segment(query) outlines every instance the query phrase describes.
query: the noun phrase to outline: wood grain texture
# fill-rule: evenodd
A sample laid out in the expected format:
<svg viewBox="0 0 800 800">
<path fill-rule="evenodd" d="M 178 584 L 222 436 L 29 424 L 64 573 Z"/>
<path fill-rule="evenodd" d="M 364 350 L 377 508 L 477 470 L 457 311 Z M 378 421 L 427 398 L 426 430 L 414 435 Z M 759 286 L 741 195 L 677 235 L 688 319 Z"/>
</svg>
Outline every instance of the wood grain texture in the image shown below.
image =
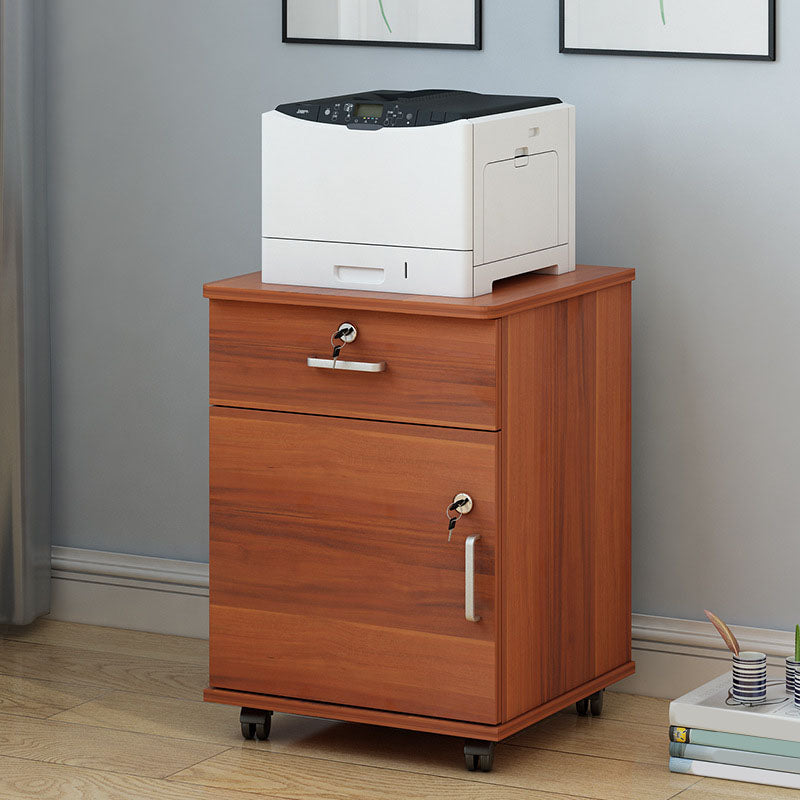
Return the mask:
<svg viewBox="0 0 800 800">
<path fill-rule="evenodd" d="M 126 653 L 140 658 L 146 657 L 161 661 L 174 661 L 206 667 L 208 659 L 208 644 L 206 640 L 67 622 L 40 618 L 27 626 L 11 627 L 0 637 L 20 642 L 38 643 L 76 649 L 85 652 L 90 651 L 120 655 Z"/>
<path fill-rule="evenodd" d="M 597 293 L 595 406 L 597 418 L 595 445 L 594 531 L 591 541 L 591 561 L 595 591 L 592 600 L 593 621 L 591 632 L 594 643 L 594 670 L 604 672 L 613 668 L 620 659 L 630 660 L 631 654 L 631 338 L 631 284 L 624 284 Z"/>
<path fill-rule="evenodd" d="M 25 757 L 0 756 L 0 797 L 16 800 L 130 800 L 134 798 L 163 798 L 167 800 L 243 800 L 254 797 L 371 800 L 379 796 L 418 798 L 477 797 L 492 800 L 576 800 L 667 800 L 676 796 L 693 800 L 774 799 L 796 797 L 793 791 L 669 774 L 665 762 L 655 763 L 656 735 L 666 735 L 666 701 L 609 692 L 603 718 L 577 718 L 571 710 L 521 733 L 520 740 L 499 744 L 493 773 L 465 773 L 458 735 L 471 735 L 450 730 L 453 736 L 442 736 L 389 727 L 346 723 L 275 713 L 270 742 L 242 742 L 238 730 L 238 710 L 161 696 L 162 676 L 156 671 L 150 693 L 116 690 L 65 713 L 73 724 L 16 717 L 11 723 L 0 713 L 0 739 L 9 726 L 18 747 L 24 739 Z M 194 765 L 185 762 L 171 778 L 162 779 L 144 776 L 156 766 L 171 768 L 176 746 L 196 745 L 189 738 L 212 743 L 216 753 Z M 136 632 L 116 631 L 105 639 L 106 653 L 90 652 L 91 658 L 129 657 L 137 640 Z M 11 644 L 37 650 L 45 663 L 52 652 L 47 641 L 64 642 L 55 622 L 37 646 L 23 641 Z M 90 644 L 92 631 L 74 627 L 75 640 Z M 92 768 L 59 764 L 63 757 L 73 762 L 85 757 Z M 144 674 L 137 671 L 133 686 L 147 689 Z M 294 710 L 309 715 L 315 703 Z M 52 668 L 64 666 L 57 658 Z M 5 664 L 0 651 L 0 672 Z"/>
<path fill-rule="evenodd" d="M 597 717 L 583 718 L 573 714 L 559 714 L 543 720 L 523 731 L 509 740 L 511 744 L 547 750 L 576 753 L 607 758 L 613 758 L 665 766 L 667 741 L 666 727 L 613 720 Z"/>
<path fill-rule="evenodd" d="M 461 779 L 416 774 L 412 778 L 405 772 L 319 759 L 271 753 L 258 753 L 251 750 L 231 750 L 172 776 L 170 781 L 183 781 L 210 787 L 261 793 L 284 800 L 306 800 L 313 797 L 328 800 L 356 800 L 360 798 L 380 798 L 384 800 L 571 800 L 566 796 L 477 783 L 468 779 L 468 773 Z"/>
<path fill-rule="evenodd" d="M 663 731 L 669 727 L 669 700 L 664 699 L 633 695 L 621 692 L 606 692 L 603 713 L 603 719 L 656 726 Z M 574 708 L 565 713 L 575 714 Z"/>
<path fill-rule="evenodd" d="M 219 745 L 153 737 L 118 731 L 111 737 L 105 730 L 49 720 L 42 720 L 0 714 L 0 755 L 107 770 L 111 772 L 130 773 L 150 777 L 164 777 L 223 751 L 225 747 Z"/>
<path fill-rule="evenodd" d="M 269 304 L 212 300 L 210 307 L 210 402 L 214 405 L 253 408 L 355 418 L 374 419 L 494 430 L 500 426 L 497 411 L 496 322 L 483 320 L 452 320 L 347 309 L 307 308 Z M 331 358 L 331 336 L 345 321 L 357 326 L 358 339 L 342 348 L 341 359 L 387 363 L 385 372 L 371 373 L 310 368 L 306 363 L 309 356 Z"/>
<path fill-rule="evenodd" d="M 212 686 L 320 700 L 327 702 L 491 723 L 498 717 L 495 687 L 496 652 L 492 642 L 293 615 L 212 605 L 210 631 L 212 640 L 210 679 Z"/>
<path fill-rule="evenodd" d="M 146 797 L 150 800 L 252 800 L 253 795 L 216 788 L 212 789 L 134 775 L 118 774 L 93 768 L 89 769 L 70 766 L 4 757 L 0 757 L 0 796 L 6 800 L 142 800 Z"/>
<path fill-rule="evenodd" d="M 498 744 L 494 772 L 470 774 L 469 778 L 487 787 L 492 785 L 610 800 L 650 798 L 667 800 L 694 781 L 692 777 L 673 775 L 662 765 L 623 760 L 621 751 L 610 759 L 569 752 L 554 752 L 515 745 L 511 742 Z M 291 742 L 280 740 L 282 725 L 273 724 L 273 740 L 264 747 L 271 750 L 334 760 L 450 778 L 464 778 L 461 740 L 452 737 L 436 736 L 389 727 L 379 728 L 363 725 L 339 725 L 322 730 L 305 737 L 295 734 Z M 311 721 L 297 718 L 283 718 L 295 720 L 298 732 Z M 581 718 L 578 722 L 588 727 L 594 721 Z"/>
<path fill-rule="evenodd" d="M 126 653 L 104 653 L 22 641 L 0 640 L 0 673 L 14 676 L 111 689 L 136 690 L 173 697 L 197 698 L 207 683 L 207 667 L 133 656 Z"/>
<path fill-rule="evenodd" d="M 497 503 L 495 489 L 498 434 L 220 408 L 212 408 L 210 415 L 211 466 L 210 471 L 211 530 L 210 585 L 212 605 L 261 610 L 487 640 L 495 638 L 493 599 Z M 464 615 L 464 538 L 478 533 L 476 592 L 480 623 L 467 622 Z M 457 492 L 469 492 L 475 507 L 458 524 L 449 543 L 445 510 Z"/>
<path fill-rule="evenodd" d="M 516 717 L 500 724 L 484 724 L 396 712 L 317 702 L 301 699 L 271 696 L 243 691 L 234 691 L 212 687 L 205 690 L 204 697 L 206 701 L 239 706 L 244 706 L 331 719 L 454 736 L 461 736 L 499 742 L 531 725 L 556 713 L 571 705 L 580 699 L 633 673 L 635 664 L 629 663 L 597 678 Z"/>
<path fill-rule="evenodd" d="M 614 287 L 511 316 L 504 321 L 506 349 L 502 446 L 504 454 L 501 551 L 502 569 L 504 719 L 511 719 L 630 661 L 630 463 L 629 459 L 630 423 L 630 336 L 617 331 L 631 298 L 625 287 Z"/>
<path fill-rule="evenodd" d="M 233 409 L 211 408 L 211 546 L 210 565 L 212 686 L 487 722 L 497 721 L 494 597 L 494 544 L 496 537 L 497 434 Z M 476 603 L 481 622 L 468 622 L 464 615 L 464 536 L 480 533 L 476 571 Z M 458 524 L 451 542 L 447 541 L 446 507 L 460 490 L 472 495 L 475 509 Z"/>
<path fill-rule="evenodd" d="M 86 687 L 60 682 L 5 675 L 0 674 L 0 712 L 10 714 L 43 718 L 48 717 L 102 695 L 107 690 L 96 687 Z"/>
<path fill-rule="evenodd" d="M 558 276 L 533 274 L 506 279 L 496 283 L 492 293 L 474 298 L 456 298 L 350 290 L 323 289 L 261 283 L 261 272 L 256 272 L 204 284 L 204 296 L 210 299 L 232 300 L 300 306 L 372 311 L 477 319 L 495 319 L 611 286 L 632 281 L 636 272 L 632 269 L 579 265 L 575 271 Z"/>
<path fill-rule="evenodd" d="M 207 699 L 219 702 L 281 702 L 272 708 L 307 713 L 321 705 L 337 718 L 443 728 L 479 723 L 486 738 L 498 740 L 633 672 L 630 652 L 630 284 L 634 271 L 584 267 L 566 276 L 527 276 L 506 282 L 489 296 L 465 300 L 263 286 L 258 273 L 205 286 L 211 305 L 212 402 L 263 410 L 212 409 L 211 500 L 211 685 Z M 463 549 L 447 545 L 437 517 L 457 490 L 476 496 L 476 510 L 456 527 L 459 543 L 467 532 L 480 532 L 477 597 L 482 620 L 477 628 L 463 619 Z M 383 375 L 319 373 L 304 366 L 306 355 L 327 355 L 328 335 L 344 320 L 358 325 L 360 338 L 345 351 L 348 359 L 398 363 L 398 385 L 375 389 Z M 316 327 L 326 326 L 322 351 L 310 352 Z M 428 424 L 406 425 L 353 420 L 347 416 Z M 413 340 L 412 356 L 397 335 L 408 329 Z M 274 331 L 290 332 L 291 344 L 273 343 Z M 346 376 L 362 383 L 331 383 Z"/>
<path fill-rule="evenodd" d="M 155 736 L 214 743 L 230 747 L 255 746 L 255 742 L 242 739 L 238 723 L 238 714 L 235 709 L 202 702 L 202 698 L 191 700 L 172 698 L 135 692 L 114 691 L 53 716 L 54 720 L 113 730 L 122 730 Z"/>
</svg>

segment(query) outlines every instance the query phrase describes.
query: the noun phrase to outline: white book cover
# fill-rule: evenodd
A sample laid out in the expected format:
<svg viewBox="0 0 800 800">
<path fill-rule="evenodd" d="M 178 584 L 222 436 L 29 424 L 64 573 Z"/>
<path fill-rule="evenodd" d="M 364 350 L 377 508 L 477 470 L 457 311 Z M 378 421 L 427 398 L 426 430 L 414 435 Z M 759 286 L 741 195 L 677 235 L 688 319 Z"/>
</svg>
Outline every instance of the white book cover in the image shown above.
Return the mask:
<svg viewBox="0 0 800 800">
<path fill-rule="evenodd" d="M 671 757 L 669 761 L 669 770 L 676 773 L 693 775 L 791 788 L 800 789 L 800 775 L 780 771 L 754 768 Z"/>
<path fill-rule="evenodd" d="M 767 704 L 752 706 L 735 704 L 729 698 L 731 676 L 730 671 L 671 702 L 669 710 L 670 725 L 791 741 L 800 743 L 800 712 L 786 693 L 781 670 L 774 670 L 768 677 Z"/>
</svg>

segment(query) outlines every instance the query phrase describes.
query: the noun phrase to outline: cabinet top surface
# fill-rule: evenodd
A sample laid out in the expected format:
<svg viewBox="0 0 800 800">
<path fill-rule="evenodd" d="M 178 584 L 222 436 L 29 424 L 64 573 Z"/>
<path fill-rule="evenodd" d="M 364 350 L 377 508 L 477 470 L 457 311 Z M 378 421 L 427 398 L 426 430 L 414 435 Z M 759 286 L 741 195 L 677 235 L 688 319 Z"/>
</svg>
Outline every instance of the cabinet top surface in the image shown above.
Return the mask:
<svg viewBox="0 0 800 800">
<path fill-rule="evenodd" d="M 366 291 L 331 289 L 261 283 L 261 272 L 255 272 L 205 284 L 203 294 L 207 299 L 226 300 L 320 307 L 383 311 L 389 312 L 482 319 L 497 318 L 528 309 L 564 300 L 576 296 L 634 280 L 635 269 L 579 265 L 575 271 L 558 276 L 533 273 L 504 280 L 489 294 L 471 298 L 461 298 Z"/>
</svg>

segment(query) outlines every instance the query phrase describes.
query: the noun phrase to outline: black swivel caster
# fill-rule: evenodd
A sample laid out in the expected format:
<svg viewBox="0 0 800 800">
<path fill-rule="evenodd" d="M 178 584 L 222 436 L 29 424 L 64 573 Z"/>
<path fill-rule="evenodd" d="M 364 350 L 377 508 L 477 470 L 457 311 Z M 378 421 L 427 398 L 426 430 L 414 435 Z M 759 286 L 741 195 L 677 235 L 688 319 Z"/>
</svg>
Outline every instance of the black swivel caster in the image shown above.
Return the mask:
<svg viewBox="0 0 800 800">
<path fill-rule="evenodd" d="M 496 743 L 489 741 L 466 739 L 464 746 L 465 763 L 468 771 L 475 771 L 489 772 L 492 770 Z"/>
<path fill-rule="evenodd" d="M 604 690 L 600 690 L 588 697 L 576 702 L 576 711 L 579 716 L 588 716 L 591 711 L 591 716 L 600 716 L 603 710 Z"/>
<path fill-rule="evenodd" d="M 240 723 L 242 735 L 244 739 L 250 739 L 267 740 L 269 737 L 271 726 L 272 711 L 242 707 L 240 715 Z"/>
</svg>

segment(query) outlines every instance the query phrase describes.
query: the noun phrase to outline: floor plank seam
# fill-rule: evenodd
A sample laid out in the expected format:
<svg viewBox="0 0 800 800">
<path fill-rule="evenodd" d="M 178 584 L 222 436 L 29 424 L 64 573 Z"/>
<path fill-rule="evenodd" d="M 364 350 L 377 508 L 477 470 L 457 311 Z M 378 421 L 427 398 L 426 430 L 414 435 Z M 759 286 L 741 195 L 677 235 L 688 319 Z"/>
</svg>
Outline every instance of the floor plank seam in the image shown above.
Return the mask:
<svg viewBox="0 0 800 800">
<path fill-rule="evenodd" d="M 87 700 L 82 701 L 75 705 L 58 711 L 43 718 L 44 719 L 52 720 L 52 719 L 60 714 L 73 711 L 78 708 L 84 705 L 95 702 L 114 692 L 113 689 L 97 687 L 99 689 L 101 689 L 100 693 L 96 696 Z M 63 721 L 61 720 L 53 720 L 56 721 Z"/>
<path fill-rule="evenodd" d="M 201 745 L 221 748 L 218 752 L 209 757 L 215 757 L 228 750 L 235 749 L 232 745 L 208 740 L 188 739 L 132 730 L 128 728 L 116 728 L 92 724 L 87 722 L 76 722 L 68 720 L 59 720 L 52 717 L 41 718 L 25 717 L 27 719 L 53 724 L 83 728 L 89 728 L 95 731 L 112 732 L 127 734 L 137 737 L 168 742 L 178 742 L 186 744 Z M 188 766 L 180 769 L 188 769 Z M 207 760 L 208 757 L 200 760 Z"/>
<path fill-rule="evenodd" d="M 61 766 L 113 775 L 117 775 L 156 781 L 161 781 L 166 780 L 166 777 L 158 776 L 149 776 L 138 773 L 119 770 L 111 770 L 106 768 L 84 764 L 76 764 L 68 761 L 56 760 L 52 760 L 15 755 L 5 755 L 0 752 L 0 758 L 5 759 L 11 759 L 44 765 Z"/>
<path fill-rule="evenodd" d="M 42 718 L 27 717 L 41 721 L 47 720 L 52 723 L 89 728 L 96 731 L 101 731 L 130 734 L 155 739 L 192 744 L 216 746 L 220 747 L 224 750 L 236 749 L 234 745 L 224 743 L 209 739 L 200 739 L 166 735 L 157 733 L 150 733 L 129 728 L 95 724 L 88 721 L 77 722 L 72 720 L 55 719 L 54 715 L 50 717 Z M 65 713 L 75 709 L 68 709 L 58 714 Z M 257 748 L 246 748 L 254 750 Z M 0 715 L 4 712 L 0 711 Z"/>
<path fill-rule="evenodd" d="M 98 701 L 109 694 L 113 693 L 114 689 L 104 689 L 101 693 L 95 697 L 82 701 L 73 706 L 58 711 L 43 718 L 59 722 L 65 722 L 65 720 L 58 720 L 54 718 L 63 713 L 72 712 L 81 707 Z M 83 723 L 75 723 L 79 725 Z M 0 707 L 0 712 L 3 710 Z"/>
<path fill-rule="evenodd" d="M 604 800 L 598 796 L 580 795 L 570 792 L 547 790 L 497 782 L 488 779 L 480 780 L 470 777 L 470 773 L 465 773 L 463 777 L 458 777 L 431 772 L 423 772 L 393 766 L 372 764 L 312 755 L 307 753 L 296 753 L 255 748 L 243 748 L 242 752 L 253 753 L 260 753 L 266 756 L 272 755 L 311 760 L 343 765 L 361 767 L 386 772 L 399 773 L 404 776 L 414 775 L 426 778 L 432 778 L 459 783 L 465 782 L 484 787 L 494 787 L 522 791 L 533 791 L 573 798 L 577 800 Z M 209 788 L 209 784 L 198 783 L 194 781 L 174 777 L 181 772 L 192 768 L 187 766 L 168 777 L 170 781 Z M 200 762 L 212 760 L 218 756 L 213 756 Z M 235 750 L 238 748 L 232 747 L 227 750 Z"/>
<path fill-rule="evenodd" d="M 164 776 L 163 780 L 173 781 L 174 776 L 186 770 L 192 769 L 206 762 L 222 755 L 235 749 L 233 746 L 227 746 L 221 751 L 213 755 L 201 759 L 193 764 L 181 767 L 168 775 Z"/>
<path fill-rule="evenodd" d="M 688 786 L 682 789 L 676 794 L 672 795 L 665 800 L 674 800 L 682 795 L 692 789 L 705 779 L 701 777 Z"/>
<path fill-rule="evenodd" d="M 12 756 L 2 755 L 0 758 L 4 759 L 44 765 L 62 767 L 122 778 L 132 778 L 155 783 L 168 781 L 168 777 L 160 777 L 144 776 L 140 774 L 116 771 L 91 766 L 66 763 L 58 761 L 45 761 L 19 756 Z M 259 792 L 256 796 L 261 797 L 265 800 L 286 800 L 280 796 L 263 794 Z M 243 794 L 244 790 L 227 788 L 223 790 L 232 794 Z M 175 786 L 176 781 L 171 781 L 165 786 Z M 191 784 L 198 787 L 206 789 L 209 787 Z"/>
<path fill-rule="evenodd" d="M 579 756 L 607 761 L 611 761 L 623 763 L 633 763 L 656 767 L 657 765 L 651 762 L 623 758 L 615 756 L 590 754 L 569 750 L 555 750 L 553 749 L 528 745 L 521 745 L 506 741 L 505 745 L 531 750 L 540 750 L 544 752 L 552 752 Z M 665 758 L 665 767 L 666 765 L 666 756 Z"/>
<path fill-rule="evenodd" d="M 19 678 L 34 681 L 39 681 L 47 683 L 58 683 L 64 686 L 80 688 L 92 688 L 106 691 L 115 691 L 115 689 L 100 685 L 71 681 L 67 679 L 63 680 L 60 678 L 35 678 L 27 674 L 16 673 L 8 672 L 0 668 L 0 677 Z"/>
<path fill-rule="evenodd" d="M 132 653 L 126 649 L 120 650 L 99 650 L 81 645 L 73 645 L 62 642 L 45 642 L 26 639 L 3 637 L 0 641 L 11 643 L 45 648 L 49 647 L 67 651 L 76 651 L 83 654 L 89 653 L 119 657 L 128 657 L 140 660 L 145 660 L 162 665 L 190 667 L 194 669 L 206 665 L 187 661 L 172 659 L 162 657 L 158 658 L 151 656 Z"/>
<path fill-rule="evenodd" d="M 121 692 L 126 691 L 131 694 L 141 694 L 173 700 L 187 701 L 191 701 L 194 699 L 187 694 L 183 695 L 174 693 L 170 694 L 164 694 L 152 689 L 140 692 L 129 690 L 125 690 L 116 686 L 101 686 L 97 684 L 79 683 L 67 683 L 66 681 L 36 678 L 32 678 L 28 675 L 11 673 L 4 673 L 0 672 L 0 677 L 22 678 L 35 681 L 40 680 L 46 682 L 55 682 L 60 683 L 65 686 L 69 686 L 79 688 L 91 688 L 103 690 L 106 693 Z"/>
</svg>

